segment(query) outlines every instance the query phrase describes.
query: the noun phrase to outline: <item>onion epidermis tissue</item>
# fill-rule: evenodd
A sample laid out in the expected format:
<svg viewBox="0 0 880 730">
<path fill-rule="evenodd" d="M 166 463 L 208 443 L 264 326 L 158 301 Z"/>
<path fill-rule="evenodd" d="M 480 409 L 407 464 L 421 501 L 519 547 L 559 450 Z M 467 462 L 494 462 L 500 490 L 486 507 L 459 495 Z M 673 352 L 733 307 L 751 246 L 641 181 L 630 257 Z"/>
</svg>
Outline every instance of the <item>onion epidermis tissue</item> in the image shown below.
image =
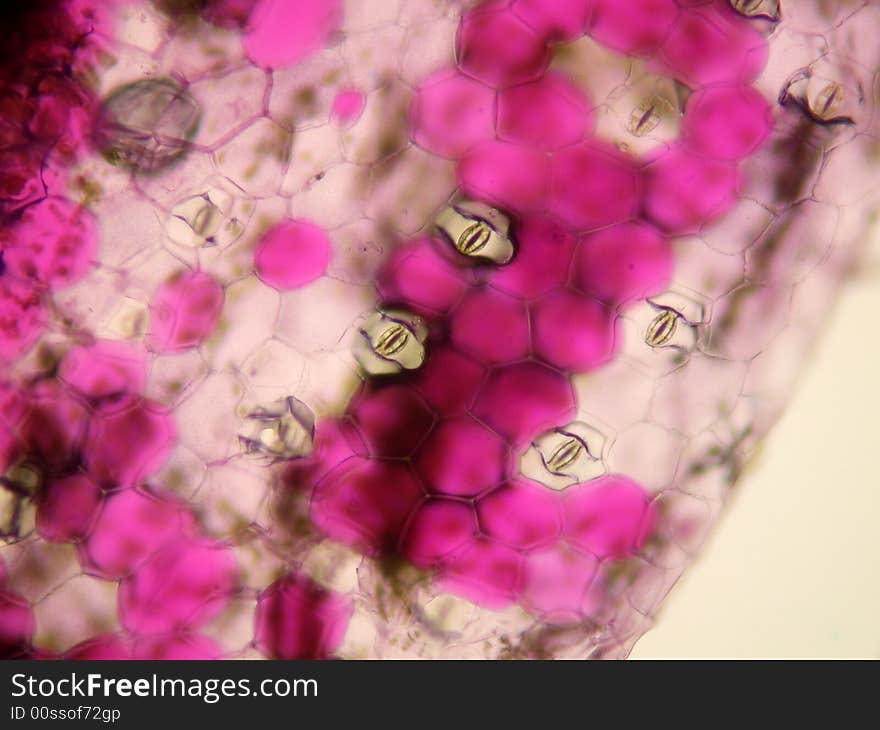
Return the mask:
<svg viewBox="0 0 880 730">
<path fill-rule="evenodd" d="M 792 0 L 211 0 L 150 2 L 61 0 L 14 11 L 2 58 L 0 138 L 0 654 L 5 657 L 124 658 L 619 658 L 627 655 L 716 523 L 730 491 L 784 404 L 814 336 L 873 226 L 877 203 L 879 7 L 875 2 Z"/>
</svg>

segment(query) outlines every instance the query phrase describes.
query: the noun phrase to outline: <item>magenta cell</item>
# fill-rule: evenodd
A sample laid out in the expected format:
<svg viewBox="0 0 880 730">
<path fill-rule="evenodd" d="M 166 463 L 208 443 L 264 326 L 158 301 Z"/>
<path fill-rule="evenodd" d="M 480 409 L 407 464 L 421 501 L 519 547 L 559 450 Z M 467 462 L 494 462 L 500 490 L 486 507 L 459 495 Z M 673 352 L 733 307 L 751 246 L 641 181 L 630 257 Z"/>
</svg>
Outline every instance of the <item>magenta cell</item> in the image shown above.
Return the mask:
<svg viewBox="0 0 880 730">
<path fill-rule="evenodd" d="M 641 223 L 624 223 L 585 236 L 579 242 L 572 271 L 572 284 L 579 290 L 612 306 L 658 294 L 666 289 L 673 273 L 673 253 L 670 241 L 651 226 Z"/>
<path fill-rule="evenodd" d="M 594 0 L 594 8 L 589 35 L 602 45 L 625 54 L 642 56 L 654 52 L 669 33 L 679 14 L 680 9 L 676 0 L 628 0 L 624 2 L 617 0 Z"/>
<path fill-rule="evenodd" d="M 371 557 L 396 550 L 403 527 L 425 495 L 424 489 L 408 465 L 402 462 L 367 459 L 355 456 L 340 464 L 315 485 L 311 505 L 311 518 L 315 525 L 332 539 L 358 549 Z"/>
<path fill-rule="evenodd" d="M 102 404 L 94 412 L 83 452 L 83 458 L 88 473 L 102 485 L 109 487 L 123 487 L 136 485 L 163 465 L 172 449 L 176 436 L 176 428 L 172 414 L 165 408 L 156 403 L 138 396 L 128 395 L 116 402 Z"/>
<path fill-rule="evenodd" d="M 214 641 L 205 636 L 197 634 L 182 634 L 169 636 L 151 636 L 139 639 L 135 645 L 133 658 L 145 660 L 216 660 L 223 658 L 223 652 L 220 646 Z"/>
<path fill-rule="evenodd" d="M 533 345 L 535 357 L 563 370 L 582 372 L 593 370 L 610 360 L 616 349 L 616 319 L 609 309 L 597 300 L 567 291 L 560 291 L 549 294 L 531 304 Z"/>
<path fill-rule="evenodd" d="M 636 214 L 640 196 L 640 179 L 634 160 L 619 152 L 606 143 L 592 141 L 557 151 L 552 157 L 552 188 L 549 199 L 549 209 L 564 222 L 580 230 L 596 229 L 628 220 Z"/>
<path fill-rule="evenodd" d="M 223 288 L 214 278 L 205 272 L 196 271 L 178 275 L 163 284 L 154 295 L 150 305 L 151 318 L 149 331 L 146 341 L 148 348 L 158 353 L 176 353 L 200 346 L 215 330 L 221 314 L 225 298 Z"/>
<path fill-rule="evenodd" d="M 681 138 L 688 147 L 699 154 L 723 160 L 740 160 L 753 154 L 768 137 L 773 128 L 774 121 L 770 106 L 760 93 L 747 86 L 709 86 L 696 92 L 688 99 L 682 124 Z"/>
<path fill-rule="evenodd" d="M 294 488 L 310 487 L 347 459 L 357 454 L 367 453 L 368 447 L 360 439 L 359 434 L 346 423 L 337 419 L 322 419 L 316 424 L 312 451 L 307 457 L 290 461 L 284 472 L 284 483 Z"/>
<path fill-rule="evenodd" d="M 98 340 L 88 345 L 79 345 L 69 350 L 62 361 L 59 371 L 59 378 L 69 386 L 88 398 L 97 399 L 109 398 L 127 393 L 140 393 L 146 385 L 147 367 L 145 355 L 140 349 L 126 343 L 110 340 Z"/>
<path fill-rule="evenodd" d="M 25 656 L 28 652 L 28 646 L 33 636 L 35 628 L 35 621 L 33 611 L 28 603 L 20 597 L 7 591 L 0 591 L 0 659 L 13 659 Z"/>
<path fill-rule="evenodd" d="M 574 413 L 575 401 L 570 383 L 564 375 L 537 362 L 525 362 L 497 368 L 491 371 L 473 407 L 474 415 L 486 423 L 515 446 L 519 447 L 529 442 L 548 428 L 562 424 L 569 420 Z"/>
<path fill-rule="evenodd" d="M 407 525 L 403 536 L 400 550 L 402 555 L 414 565 L 420 568 L 427 569 L 433 567 L 475 540 L 477 532 L 477 524 L 473 506 L 467 503 L 442 499 L 431 499 L 421 506 Z"/>
<path fill-rule="evenodd" d="M 270 658 L 284 660 L 315 659 L 330 659 L 343 640 L 354 606 L 348 597 L 325 589 L 304 576 L 289 575 L 271 584 L 258 598 L 255 622 L 255 639 L 257 648 Z"/>
<path fill-rule="evenodd" d="M 627 557 L 635 553 L 649 537 L 655 523 L 655 511 L 649 494 L 640 486 L 626 477 L 612 475 L 571 487 L 565 492 L 563 506 L 564 535 L 571 543 L 601 559 L 609 558 L 616 559 Z"/>
<path fill-rule="evenodd" d="M 545 40 L 514 13 L 506 3 L 495 0 L 478 6 L 464 15 L 459 26 L 456 49 L 458 62 L 464 72 L 485 83 L 494 86 L 513 85 L 538 78 L 549 64 L 550 52 Z"/>
<path fill-rule="evenodd" d="M 47 316 L 40 292 L 29 282 L 16 279 L 10 276 L 1 276 L 0 281 L 0 363 L 15 361 L 29 351 L 43 332 L 47 321 Z"/>
<path fill-rule="evenodd" d="M 37 509 L 36 526 L 38 533 L 46 540 L 53 542 L 64 542 L 79 541 L 86 537 L 99 512 L 103 496 L 103 492 L 97 484 L 83 474 L 75 474 L 49 480 L 43 487 Z"/>
<path fill-rule="evenodd" d="M 439 347 L 433 350 L 425 365 L 420 369 L 412 380 L 412 384 L 438 413 L 445 416 L 461 415 L 469 409 L 477 395 L 486 373 L 486 369 L 469 357 L 449 347 Z"/>
<path fill-rule="evenodd" d="M 598 562 L 595 557 L 578 553 L 561 542 L 530 553 L 524 559 L 522 571 L 522 598 L 524 605 L 550 623 L 573 623 L 583 619 L 585 601 L 589 598 L 588 590 L 596 577 Z"/>
<path fill-rule="evenodd" d="M 413 243 L 400 247 L 387 260 L 378 278 L 377 287 L 384 302 L 388 304 L 397 304 L 422 315 L 433 316 L 444 313 L 462 298 L 467 288 L 469 278 L 466 271 L 454 266 L 437 251 L 437 243 L 427 237 Z"/>
<path fill-rule="evenodd" d="M 76 460 L 89 424 L 89 412 L 85 405 L 56 381 L 44 381 L 34 386 L 29 393 L 30 402 L 27 414 L 20 423 L 18 433 L 20 447 L 24 455 L 51 471 L 60 471 L 73 464 Z"/>
<path fill-rule="evenodd" d="M 365 388 L 351 402 L 349 412 L 371 454 L 380 457 L 408 457 L 425 438 L 434 425 L 434 414 L 419 394 L 408 385 L 392 385 L 375 389 Z"/>
<path fill-rule="evenodd" d="M 219 27 L 231 29 L 240 29 L 246 26 L 251 13 L 259 0 L 213 0 L 202 7 L 200 15 L 203 19 Z"/>
<path fill-rule="evenodd" d="M 298 289 L 316 280 L 324 274 L 331 258 L 332 244 L 325 231 L 310 221 L 302 220 L 288 220 L 275 225 L 260 238 L 254 254 L 254 266 L 258 277 L 268 286 L 283 291 Z"/>
<path fill-rule="evenodd" d="M 501 482 L 509 457 L 508 448 L 501 438 L 471 417 L 462 417 L 441 422 L 414 456 L 414 468 L 431 491 L 458 496 L 474 496 Z"/>
<path fill-rule="evenodd" d="M 62 657 L 67 660 L 93 660 L 98 661 L 129 660 L 134 658 L 130 641 L 118 635 L 112 634 L 102 634 L 86 640 L 72 647 Z"/>
<path fill-rule="evenodd" d="M 499 141 L 493 141 L 478 145 L 465 156 L 457 167 L 457 176 L 462 189 L 467 195 L 487 201 L 502 208 L 521 213 L 537 212 L 545 209 L 550 183 L 550 167 L 548 158 L 544 153 L 529 146 Z"/>
<path fill-rule="evenodd" d="M 552 42 L 568 42 L 578 38 L 584 34 L 588 26 L 595 0 L 513 0 L 512 9 L 515 14 L 524 21 L 542 37 Z"/>
<path fill-rule="evenodd" d="M 219 614 L 227 604 L 238 582 L 238 567 L 230 549 L 218 543 L 203 539 L 189 539 L 170 543 L 139 565 L 121 582 L 119 590 L 120 619 L 123 626 L 136 634 L 160 634 L 201 627 Z"/>
<path fill-rule="evenodd" d="M 3 248 L 3 260 L 10 272 L 21 279 L 29 279 L 54 289 L 68 286 L 79 280 L 91 267 L 97 255 L 98 243 L 97 226 L 93 215 L 82 207 L 65 198 L 49 197 L 28 207 L 17 222 L 0 236 L 0 242 Z"/>
<path fill-rule="evenodd" d="M 517 248 L 515 257 L 511 263 L 493 272 L 491 280 L 493 286 L 510 294 L 528 299 L 532 299 L 560 287 L 568 278 L 572 256 L 575 246 L 575 238 L 568 229 L 543 216 L 528 216 L 517 226 L 515 234 Z"/>
<path fill-rule="evenodd" d="M 280 69 L 295 65 L 321 49 L 342 23 L 343 3 L 339 0 L 259 0 L 249 14 L 246 29 L 242 39 L 242 46 L 249 59 L 256 65 L 266 69 Z"/>
<path fill-rule="evenodd" d="M 692 153 L 680 146 L 675 146 L 646 168 L 645 213 L 650 219 L 664 230 L 672 234 L 692 233 L 730 209 L 736 201 L 741 180 L 739 171 L 735 163 L 712 159 Z"/>
<path fill-rule="evenodd" d="M 548 490 L 545 486 L 524 478 L 518 478 L 481 497 L 477 503 L 477 513 L 481 529 L 490 538 L 513 548 L 530 550 L 556 542 L 561 534 L 562 522 L 561 501 L 558 493 Z"/>
<path fill-rule="evenodd" d="M 486 540 L 477 540 L 467 548 L 456 554 L 442 565 L 437 584 L 440 589 L 459 595 L 478 605 L 491 609 L 501 609 L 515 603 L 523 558 L 522 554 L 504 545 Z"/>
<path fill-rule="evenodd" d="M 361 114 L 365 105 L 365 98 L 363 93 L 356 89 L 343 89 L 337 93 L 333 100 L 331 108 L 331 116 L 338 124 L 347 125 L 354 123 Z"/>
<path fill-rule="evenodd" d="M 473 289 L 455 309 L 450 318 L 450 335 L 453 343 L 476 360 L 487 364 L 508 362 L 524 358 L 529 350 L 529 323 L 527 311 L 523 301 L 491 288 Z"/>
<path fill-rule="evenodd" d="M 715 5 L 684 9 L 664 40 L 659 52 L 664 66 L 680 81 L 693 88 L 722 82 L 751 83 L 759 76 L 767 61 L 768 47 L 765 37 L 744 19 L 720 12 Z"/>
<path fill-rule="evenodd" d="M 80 557 L 83 564 L 90 572 L 108 579 L 118 579 L 130 573 L 147 558 L 194 529 L 193 518 L 181 503 L 166 497 L 159 497 L 134 489 L 125 489 L 109 496 L 104 502 L 101 510 L 80 550 Z"/>
<path fill-rule="evenodd" d="M 459 159 L 475 146 L 494 137 L 496 116 L 496 91 L 484 84 L 455 70 L 444 70 L 431 76 L 420 85 L 413 97 L 410 112 L 410 126 L 414 142 L 425 150 L 446 158 Z"/>
<path fill-rule="evenodd" d="M 501 139 L 550 151 L 579 141 L 592 132 L 595 121 L 590 102 L 583 92 L 561 74 L 549 73 L 535 81 L 503 90 L 498 93 L 498 108 L 497 131 Z"/>
<path fill-rule="evenodd" d="M 40 170 L 42 162 L 39 152 L 32 147 L 21 146 L 0 150 L 0 211 L 10 211 L 19 209 L 28 204 L 33 203 L 46 196 L 46 187 L 40 176 Z"/>
</svg>

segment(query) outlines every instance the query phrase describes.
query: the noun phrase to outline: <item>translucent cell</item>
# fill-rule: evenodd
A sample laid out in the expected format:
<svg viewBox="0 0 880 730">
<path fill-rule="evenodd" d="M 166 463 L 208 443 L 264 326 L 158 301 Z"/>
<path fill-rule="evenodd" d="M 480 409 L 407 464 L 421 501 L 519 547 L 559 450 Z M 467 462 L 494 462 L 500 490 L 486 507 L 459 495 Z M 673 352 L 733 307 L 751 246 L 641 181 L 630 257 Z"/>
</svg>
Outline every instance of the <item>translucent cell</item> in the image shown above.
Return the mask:
<svg viewBox="0 0 880 730">
<path fill-rule="evenodd" d="M 232 182 L 220 177 L 215 177 L 205 182 L 203 192 L 181 200 L 171 209 L 171 213 L 166 222 L 166 232 L 172 241 L 184 247 L 217 246 L 225 246 L 235 241 L 242 235 L 250 214 L 250 208 L 243 202 L 244 192 Z"/>
<path fill-rule="evenodd" d="M 291 220 L 276 225 L 261 237 L 254 254 L 254 267 L 259 278 L 267 285 L 282 291 L 299 288 L 314 281 L 323 275 L 330 261 L 332 250 L 331 242 L 325 231 L 310 221 L 302 220 Z"/>
<path fill-rule="evenodd" d="M 243 426 L 238 437 L 243 453 L 269 463 L 306 455 L 311 451 L 315 426 L 315 415 L 307 405 L 292 396 L 288 396 L 265 406 L 259 407 L 246 414 Z"/>
<path fill-rule="evenodd" d="M 179 274 L 163 284 L 154 295 L 150 304 L 150 323 L 146 343 L 151 350 L 158 353 L 175 353 L 199 346 L 213 333 L 217 325 L 224 302 L 224 292 L 219 282 L 205 272 L 197 271 Z"/>
</svg>

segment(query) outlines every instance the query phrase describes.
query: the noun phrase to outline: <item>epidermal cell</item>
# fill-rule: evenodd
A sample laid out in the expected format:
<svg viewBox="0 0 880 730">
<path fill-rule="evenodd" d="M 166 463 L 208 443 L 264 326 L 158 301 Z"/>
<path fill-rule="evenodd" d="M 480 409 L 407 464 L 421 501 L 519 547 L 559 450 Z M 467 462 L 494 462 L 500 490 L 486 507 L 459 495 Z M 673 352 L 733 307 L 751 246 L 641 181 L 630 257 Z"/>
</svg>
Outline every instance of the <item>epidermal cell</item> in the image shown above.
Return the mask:
<svg viewBox="0 0 880 730">
<path fill-rule="evenodd" d="M 140 80 L 118 88 L 108 95 L 101 106 L 94 128 L 94 138 L 96 145 L 106 160 L 112 165 L 132 168 L 145 173 L 155 173 L 167 167 L 185 153 L 199 124 L 200 110 L 195 100 L 180 83 L 170 78 Z"/>
<path fill-rule="evenodd" d="M 208 180 L 201 186 L 204 192 L 184 198 L 173 207 L 166 222 L 166 233 L 174 243 L 189 248 L 195 248 L 205 246 L 225 246 L 237 240 L 243 233 L 253 208 L 247 204 L 244 191 L 226 178 L 215 176 Z"/>
<path fill-rule="evenodd" d="M 243 428 L 238 438 L 242 453 L 269 464 L 279 461 L 304 456 L 311 452 L 314 437 L 315 415 L 306 404 L 291 396 L 274 401 L 269 405 L 255 408 L 245 416 Z"/>
<path fill-rule="evenodd" d="M 574 484 L 586 482 L 603 475 L 608 471 L 603 456 L 608 439 L 603 430 L 583 422 L 572 422 L 565 426 L 547 431 L 535 439 L 523 455 L 520 464 L 520 472 L 530 479 L 554 490 L 562 490 Z"/>
<path fill-rule="evenodd" d="M 357 329 L 360 336 L 355 341 L 353 349 L 354 357 L 365 373 L 372 376 L 397 374 L 404 370 L 416 370 L 425 362 L 425 353 L 424 342 L 428 333 L 427 328 L 420 318 L 407 312 L 395 310 L 378 310 L 365 317 Z"/>
<path fill-rule="evenodd" d="M 514 256 L 515 248 L 510 235 L 508 218 L 498 210 L 484 204 L 470 201 L 464 201 L 444 208 L 435 219 L 435 227 L 449 241 L 456 251 L 464 257 L 490 262 L 499 265 L 507 264 Z"/>
</svg>

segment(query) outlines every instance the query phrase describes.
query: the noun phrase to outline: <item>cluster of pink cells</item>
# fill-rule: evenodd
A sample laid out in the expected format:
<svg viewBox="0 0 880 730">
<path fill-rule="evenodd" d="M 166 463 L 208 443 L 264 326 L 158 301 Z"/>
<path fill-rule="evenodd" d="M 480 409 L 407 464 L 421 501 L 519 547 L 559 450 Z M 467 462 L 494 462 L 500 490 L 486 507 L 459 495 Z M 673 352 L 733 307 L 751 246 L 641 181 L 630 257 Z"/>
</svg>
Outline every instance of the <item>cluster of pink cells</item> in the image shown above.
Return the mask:
<svg viewBox="0 0 880 730">
<path fill-rule="evenodd" d="M 344 417 L 319 421 L 312 453 L 287 465 L 282 488 L 310 491 L 310 520 L 323 534 L 372 558 L 395 555 L 434 574 L 437 587 L 492 610 L 518 604 L 549 624 L 599 619 L 613 598 L 613 567 L 639 553 L 658 520 L 650 492 L 622 474 L 607 475 L 556 492 L 519 474 L 519 456 L 542 433 L 572 421 L 577 409 L 570 377 L 602 367 L 616 355 L 618 317 L 629 305 L 666 290 L 675 268 L 671 238 L 696 231 L 728 211 L 738 198 L 741 162 L 757 150 L 773 128 L 770 106 L 751 86 L 767 60 L 766 37 L 720 0 L 498 0 L 477 5 L 462 16 L 456 40 L 456 65 L 425 78 L 412 97 L 409 134 L 421 149 L 455 161 L 460 193 L 504 211 L 511 218 L 516 257 L 507 265 L 474 262 L 438 236 L 426 235 L 394 249 L 376 282 L 381 305 L 414 312 L 428 325 L 425 364 L 409 374 L 367 380 L 352 399 Z M 224 306 L 223 286 L 199 270 L 176 275 L 154 292 L 144 348 L 78 334 L 51 377 L 22 385 L 4 384 L 0 393 L 0 472 L 23 458 L 43 471 L 35 529 L 44 540 L 75 543 L 84 572 L 118 584 L 119 617 L 126 634 L 93 637 L 67 652 L 68 658 L 219 657 L 222 651 L 198 631 L 223 610 L 236 591 L 238 569 L 228 544 L 206 536 L 185 502 L 144 485 L 167 459 L 176 437 L 172 412 L 144 396 L 148 353 L 174 353 L 198 347 L 214 332 Z M 35 97 L 4 91 L 1 164 L 20 178 L 4 176 L 0 321 L 0 362 L 11 364 L 31 350 L 49 322 L 50 293 L 79 281 L 95 261 L 99 226 L 85 207 L 46 191 L 47 169 L 63 178 L 63 160 L 86 143 L 90 101 L 80 90 L 50 78 Z M 690 88 L 679 139 L 640 160 L 594 136 L 594 103 L 573 81 L 549 68 L 553 47 L 586 35 L 615 52 L 638 58 Z M 330 657 L 342 640 L 352 609 L 350 600 L 292 572 L 259 593 L 254 644 L 269 657 Z M 259 66 L 292 65 L 320 48 L 342 11 L 336 2 L 213 3 L 208 20 L 244 28 L 243 48 Z M 332 250 L 329 234 L 307 220 L 285 220 L 265 233 L 254 250 L 253 268 L 263 284 L 282 291 L 307 286 L 326 272 Z M 0 572 L 0 655 L 42 655 L 31 643 L 33 614 Z M 338 95 L 332 113 L 343 122 L 359 115 L 364 99 L 354 90 Z M 58 69 L 69 61 L 60 50 L 44 50 Z M 279 35 L 280 19 L 295 16 L 294 31 Z"/>
</svg>

